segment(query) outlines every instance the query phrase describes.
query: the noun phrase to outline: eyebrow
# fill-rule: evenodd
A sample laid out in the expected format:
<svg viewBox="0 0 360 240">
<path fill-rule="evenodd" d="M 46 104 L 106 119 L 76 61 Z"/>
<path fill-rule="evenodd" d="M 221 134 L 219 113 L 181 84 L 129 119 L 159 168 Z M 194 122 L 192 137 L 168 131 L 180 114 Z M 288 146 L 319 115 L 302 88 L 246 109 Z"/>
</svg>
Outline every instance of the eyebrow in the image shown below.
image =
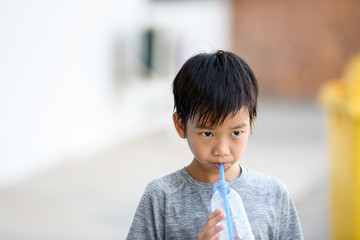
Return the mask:
<svg viewBox="0 0 360 240">
<path fill-rule="evenodd" d="M 242 123 L 233 127 L 228 128 L 232 130 L 235 129 L 236 129 L 248 127 L 248 124 L 246 123 Z"/>
<path fill-rule="evenodd" d="M 195 126 L 195 128 L 202 129 L 206 129 L 213 130 L 214 128 L 215 127 L 211 127 L 204 125 L 203 125 L 199 123 L 198 122 Z"/>
<path fill-rule="evenodd" d="M 241 123 L 241 124 L 228 128 L 231 130 L 242 128 L 248 127 L 248 124 L 246 123 Z M 197 123 L 195 127 L 199 129 L 206 129 L 213 130 L 214 128 L 215 127 L 210 127 Z"/>
</svg>

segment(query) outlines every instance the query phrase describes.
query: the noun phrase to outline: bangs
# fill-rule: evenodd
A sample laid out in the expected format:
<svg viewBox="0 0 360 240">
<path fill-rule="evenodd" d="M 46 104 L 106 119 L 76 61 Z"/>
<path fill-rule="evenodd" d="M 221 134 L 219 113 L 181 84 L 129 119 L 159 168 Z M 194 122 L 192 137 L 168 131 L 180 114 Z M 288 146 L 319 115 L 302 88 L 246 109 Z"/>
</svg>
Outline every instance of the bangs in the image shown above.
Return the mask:
<svg viewBox="0 0 360 240">
<path fill-rule="evenodd" d="M 224 108 L 220 109 L 210 109 L 203 105 L 202 105 L 198 108 L 196 108 L 191 111 L 189 118 L 191 121 L 195 122 L 202 128 L 212 129 L 223 124 L 226 118 L 230 116 L 232 118 L 241 110 L 243 106 L 240 106 L 235 109 L 228 106 L 225 110 Z"/>
</svg>

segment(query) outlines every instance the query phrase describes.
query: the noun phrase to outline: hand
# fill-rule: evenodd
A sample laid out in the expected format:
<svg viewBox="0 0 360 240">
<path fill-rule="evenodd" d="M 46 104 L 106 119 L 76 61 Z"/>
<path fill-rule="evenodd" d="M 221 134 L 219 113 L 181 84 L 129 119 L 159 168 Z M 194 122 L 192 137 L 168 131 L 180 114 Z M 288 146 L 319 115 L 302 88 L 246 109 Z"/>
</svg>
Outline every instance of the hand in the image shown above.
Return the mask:
<svg viewBox="0 0 360 240">
<path fill-rule="evenodd" d="M 203 228 L 199 233 L 197 237 L 198 240 L 211 240 L 220 239 L 219 235 L 216 234 L 225 228 L 224 224 L 221 224 L 217 226 L 215 225 L 217 224 L 226 218 L 225 213 L 224 214 L 221 208 L 215 211 L 211 214 L 209 216 Z"/>
</svg>

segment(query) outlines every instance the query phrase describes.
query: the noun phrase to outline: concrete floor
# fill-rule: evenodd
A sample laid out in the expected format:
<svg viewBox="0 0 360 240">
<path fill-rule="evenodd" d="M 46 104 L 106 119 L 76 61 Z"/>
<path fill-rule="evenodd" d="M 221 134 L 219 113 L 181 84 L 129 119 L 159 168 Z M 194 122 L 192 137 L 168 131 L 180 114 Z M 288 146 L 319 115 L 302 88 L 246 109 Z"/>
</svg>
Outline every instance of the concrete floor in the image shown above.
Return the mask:
<svg viewBox="0 0 360 240">
<path fill-rule="evenodd" d="M 138 202 L 147 183 L 151 180 L 174 171 L 185 166 L 191 161 L 192 157 L 185 141 L 177 137 L 169 118 L 169 123 L 164 129 L 131 142 L 114 147 L 105 152 L 87 159 L 78 159 L 68 162 L 60 167 L 46 171 L 18 184 L 9 187 L 0 191 L 0 239 L 9 240 L 46 240 L 51 239 L 84 240 L 99 239 L 106 240 L 125 239 Z M 328 226 L 327 160 L 324 134 L 325 130 L 324 117 L 319 107 L 310 102 L 299 102 L 285 103 L 270 101 L 264 101 L 260 103 L 259 115 L 245 152 L 240 162 L 248 167 L 280 178 L 287 186 L 295 201 L 303 229 L 305 239 L 329 239 Z"/>
</svg>

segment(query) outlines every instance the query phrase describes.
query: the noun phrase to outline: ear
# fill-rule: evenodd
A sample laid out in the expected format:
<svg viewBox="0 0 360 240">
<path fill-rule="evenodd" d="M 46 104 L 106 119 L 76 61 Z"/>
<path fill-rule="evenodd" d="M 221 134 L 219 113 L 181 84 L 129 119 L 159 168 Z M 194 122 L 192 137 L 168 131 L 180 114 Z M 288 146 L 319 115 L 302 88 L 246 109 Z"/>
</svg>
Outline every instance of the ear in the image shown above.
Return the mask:
<svg viewBox="0 0 360 240">
<path fill-rule="evenodd" d="M 173 119 L 174 125 L 179 136 L 184 139 L 186 138 L 185 130 L 182 120 L 178 114 L 176 113 L 173 114 Z"/>
<path fill-rule="evenodd" d="M 252 134 L 253 127 L 254 123 L 255 115 L 254 113 L 251 119 L 250 117 L 250 134 Z"/>
</svg>

